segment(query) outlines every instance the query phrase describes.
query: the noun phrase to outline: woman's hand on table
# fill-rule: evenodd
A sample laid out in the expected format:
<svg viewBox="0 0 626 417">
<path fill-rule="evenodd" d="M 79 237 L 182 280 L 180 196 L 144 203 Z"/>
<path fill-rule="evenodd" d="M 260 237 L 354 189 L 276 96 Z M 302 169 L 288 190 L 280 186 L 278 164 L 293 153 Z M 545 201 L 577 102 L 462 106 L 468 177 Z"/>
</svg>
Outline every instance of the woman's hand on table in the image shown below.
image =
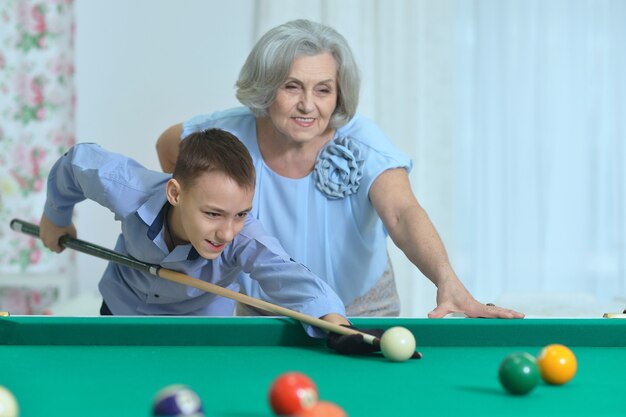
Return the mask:
<svg viewBox="0 0 626 417">
<path fill-rule="evenodd" d="M 462 284 L 458 279 L 452 279 L 439 285 L 437 293 L 437 307 L 428 314 L 428 318 L 442 318 L 451 313 L 462 313 L 471 318 L 524 318 L 524 314 L 516 311 L 491 304 L 484 304 L 477 301 Z"/>
</svg>

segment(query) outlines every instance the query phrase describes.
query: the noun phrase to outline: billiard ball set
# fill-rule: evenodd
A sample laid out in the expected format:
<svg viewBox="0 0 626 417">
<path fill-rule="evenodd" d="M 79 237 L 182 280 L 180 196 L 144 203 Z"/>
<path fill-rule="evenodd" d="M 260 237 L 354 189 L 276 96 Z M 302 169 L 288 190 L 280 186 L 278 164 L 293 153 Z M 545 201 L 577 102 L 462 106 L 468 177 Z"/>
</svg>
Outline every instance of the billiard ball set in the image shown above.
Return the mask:
<svg viewBox="0 0 626 417">
<path fill-rule="evenodd" d="M 320 401 L 317 387 L 313 380 L 304 374 L 297 372 L 287 372 L 278 376 L 273 382 L 269 390 L 269 404 L 273 412 L 279 416 L 304 417 L 346 417 L 347 415 L 343 409 L 336 404 L 328 401 Z M 189 386 L 177 384 L 168 386 L 158 391 L 153 400 L 152 415 L 156 417 L 205 417 L 202 402 L 198 396 Z M 9 417 L 17 417 L 16 414 Z M 1 413 L 0 417 L 5 417 Z"/>
<path fill-rule="evenodd" d="M 566 346 L 559 344 L 552 344 L 544 347 L 536 358 L 528 352 L 514 352 L 505 357 L 499 368 L 499 380 L 505 390 L 514 395 L 526 395 L 537 387 L 541 380 L 550 385 L 564 385 L 575 376 L 577 369 L 577 361 L 573 352 Z M 278 376 L 270 386 L 268 395 L 269 405 L 273 412 L 279 416 L 304 417 L 347 417 L 346 412 L 337 404 L 327 401 L 321 401 L 316 384 L 311 378 L 301 372 L 287 372 Z M 187 387 L 180 385 L 173 385 L 158 392 L 154 400 L 153 415 L 161 417 L 204 417 L 201 401 L 196 394 Z M 398 361 L 406 359 L 407 354 L 400 354 Z M 406 351 L 414 350 L 416 345 L 412 344 Z M 388 355 L 389 360 L 394 355 Z"/>
<path fill-rule="evenodd" d="M 550 385 L 562 385 L 567 383 L 575 376 L 577 369 L 577 361 L 573 352 L 566 346 L 559 344 L 552 344 L 544 347 L 536 358 L 528 352 L 515 352 L 510 354 L 501 362 L 498 373 L 500 382 L 504 389 L 513 395 L 525 395 L 535 389 L 541 380 Z"/>
<path fill-rule="evenodd" d="M 269 389 L 269 406 L 276 415 L 296 417 L 347 417 L 346 412 L 338 405 L 332 402 L 320 400 L 318 390 L 314 382 L 306 375 L 296 372 L 287 372 L 277 377 Z M 197 393 L 188 386 L 179 384 L 165 386 L 155 394 L 152 404 L 152 416 L 157 417 L 205 417 L 202 401 Z M 395 362 L 405 361 L 415 356 L 416 343 L 412 333 L 403 327 L 393 327 L 385 332 L 380 340 L 380 348 L 384 356 L 389 360 Z M 11 391 L 4 387 L 0 386 L 0 417 L 19 417 L 18 403 Z"/>
<path fill-rule="evenodd" d="M 544 347 L 536 358 L 528 352 L 514 352 L 505 357 L 499 368 L 499 380 L 505 390 L 514 395 L 525 395 L 535 389 L 541 380 L 550 385 L 564 385 L 575 376 L 577 369 L 577 361 L 573 352 L 566 346 L 559 344 L 552 344 Z M 304 417 L 347 417 L 346 412 L 337 404 L 327 401 L 321 401 L 317 387 L 314 381 L 304 374 L 297 372 L 287 372 L 278 376 L 270 386 L 268 395 L 269 405 L 273 412 L 279 416 Z M 205 417 L 202 402 L 199 396 L 189 386 L 177 384 L 167 386 L 157 392 L 153 399 L 152 414 L 156 417 Z M 0 386 L 0 417 L 19 417 L 19 408 L 16 399 L 7 388 Z M 414 350 L 414 345 L 410 347 Z"/>
<path fill-rule="evenodd" d="M 270 406 L 275 414 L 281 416 L 304 417 L 346 417 L 347 415 L 341 407 L 334 403 L 327 401 L 321 401 L 319 398 L 319 393 L 316 385 L 311 378 L 304 374 L 299 372 L 287 372 L 278 376 L 271 385 L 269 392 L 269 398 Z"/>
</svg>

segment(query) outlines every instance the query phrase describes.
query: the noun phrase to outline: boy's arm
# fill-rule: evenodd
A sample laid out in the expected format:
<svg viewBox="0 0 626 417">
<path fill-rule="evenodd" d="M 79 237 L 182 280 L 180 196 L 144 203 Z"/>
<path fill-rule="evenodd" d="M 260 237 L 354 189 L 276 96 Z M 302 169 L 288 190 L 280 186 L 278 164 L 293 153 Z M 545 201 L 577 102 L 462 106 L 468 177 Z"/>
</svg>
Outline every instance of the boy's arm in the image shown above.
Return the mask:
<svg viewBox="0 0 626 417">
<path fill-rule="evenodd" d="M 259 241 L 249 242 L 254 254 L 248 262 L 250 277 L 260 282 L 262 290 L 260 298 L 266 301 L 322 319 L 332 323 L 352 328 L 381 338 L 383 329 L 358 329 L 353 326 L 346 317 L 344 304 L 331 287 L 305 267 L 290 258 L 286 260 L 280 256 L 284 252 L 281 246 L 275 240 L 275 247 L 272 243 L 273 238 L 264 237 Z M 306 331 L 310 336 L 320 338 L 325 337 L 327 346 L 341 354 L 355 355 L 368 354 L 380 351 L 380 346 L 367 344 L 362 336 L 357 334 L 343 335 L 332 333 L 327 333 L 321 329 L 303 323 Z"/>
<path fill-rule="evenodd" d="M 251 278 L 259 282 L 261 291 L 258 298 L 274 304 L 337 324 L 349 325 L 343 303 L 333 290 L 322 280 L 302 265 L 291 259 L 285 260 L 268 253 L 272 251 L 265 247 L 256 246 L 254 252 L 260 255 L 248 271 Z M 306 325 L 307 332 L 312 336 L 321 337 L 326 336 L 324 331 Z"/>
<path fill-rule="evenodd" d="M 91 145 L 78 143 L 57 160 L 51 169 L 47 183 L 47 197 L 40 223 L 40 238 L 44 245 L 53 252 L 59 253 L 66 249 L 58 244 L 59 238 L 66 234 L 76 238 L 77 234 L 72 218 L 74 207 L 77 203 L 86 199 L 81 182 L 75 173 L 74 160 L 78 149 L 84 150 Z M 94 168 L 93 173 L 98 172 Z"/>
<path fill-rule="evenodd" d="M 51 230 L 51 224 L 60 228 L 69 226 L 72 222 L 73 209 L 76 204 L 86 199 L 85 194 L 79 181 L 74 172 L 73 165 L 73 161 L 78 150 L 89 145 L 77 144 L 71 148 L 62 156 L 57 160 L 51 169 L 47 182 L 47 195 L 42 220 L 45 216 L 46 221 L 44 225 L 45 229 L 44 234 Z"/>
<path fill-rule="evenodd" d="M 259 221 L 250 215 L 243 230 L 233 243 L 231 250 L 232 258 L 251 278 L 259 283 L 261 290 L 257 296 L 262 300 L 315 317 L 321 318 L 333 323 L 349 325 L 349 321 L 345 317 L 345 308 L 342 301 L 329 285 L 307 268 L 290 257 L 275 238 L 267 234 Z M 322 330 L 307 327 L 307 331 L 310 335 L 320 337 L 326 335 Z"/>
<path fill-rule="evenodd" d="M 74 146 L 55 163 L 50 172 L 47 183 L 47 196 L 43 214 L 49 222 L 58 227 L 69 227 L 72 222 L 72 216 L 75 204 L 87 199 L 92 200 L 109 209 L 119 218 L 137 209 L 137 202 L 149 194 L 149 190 L 144 190 L 142 182 L 146 178 L 149 171 L 130 158 L 104 150 L 99 145 L 88 143 L 81 143 Z"/>
</svg>

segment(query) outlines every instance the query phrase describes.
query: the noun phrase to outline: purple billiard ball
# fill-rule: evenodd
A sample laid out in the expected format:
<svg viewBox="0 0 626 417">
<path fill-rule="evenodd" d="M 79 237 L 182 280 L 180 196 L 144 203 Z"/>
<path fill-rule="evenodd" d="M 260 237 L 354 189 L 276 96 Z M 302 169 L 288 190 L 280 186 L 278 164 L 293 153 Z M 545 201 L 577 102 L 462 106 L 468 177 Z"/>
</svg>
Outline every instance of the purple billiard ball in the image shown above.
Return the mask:
<svg viewBox="0 0 626 417">
<path fill-rule="evenodd" d="M 158 391 L 154 398 L 153 405 L 153 416 L 166 417 L 204 417 L 202 402 L 197 394 L 187 386 L 177 384 L 175 385 L 170 385 Z"/>
</svg>

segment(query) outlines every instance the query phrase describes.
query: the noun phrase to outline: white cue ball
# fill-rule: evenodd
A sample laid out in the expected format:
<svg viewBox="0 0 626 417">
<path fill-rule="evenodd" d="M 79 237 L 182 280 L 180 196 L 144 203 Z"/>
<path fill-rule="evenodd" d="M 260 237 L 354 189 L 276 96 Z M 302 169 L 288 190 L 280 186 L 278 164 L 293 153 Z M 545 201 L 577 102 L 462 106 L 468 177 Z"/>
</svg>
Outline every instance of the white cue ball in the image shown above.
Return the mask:
<svg viewBox="0 0 626 417">
<path fill-rule="evenodd" d="M 383 355 L 388 359 L 392 361 L 399 362 L 404 361 L 412 357 L 416 349 L 416 342 L 412 333 L 404 327 L 392 327 L 384 332 L 381 338 L 380 345 Z"/>
<path fill-rule="evenodd" d="M 8 389 L 3 386 L 0 386 L 0 417 L 18 417 L 19 413 L 19 410 L 17 402 L 14 396 Z"/>
</svg>

